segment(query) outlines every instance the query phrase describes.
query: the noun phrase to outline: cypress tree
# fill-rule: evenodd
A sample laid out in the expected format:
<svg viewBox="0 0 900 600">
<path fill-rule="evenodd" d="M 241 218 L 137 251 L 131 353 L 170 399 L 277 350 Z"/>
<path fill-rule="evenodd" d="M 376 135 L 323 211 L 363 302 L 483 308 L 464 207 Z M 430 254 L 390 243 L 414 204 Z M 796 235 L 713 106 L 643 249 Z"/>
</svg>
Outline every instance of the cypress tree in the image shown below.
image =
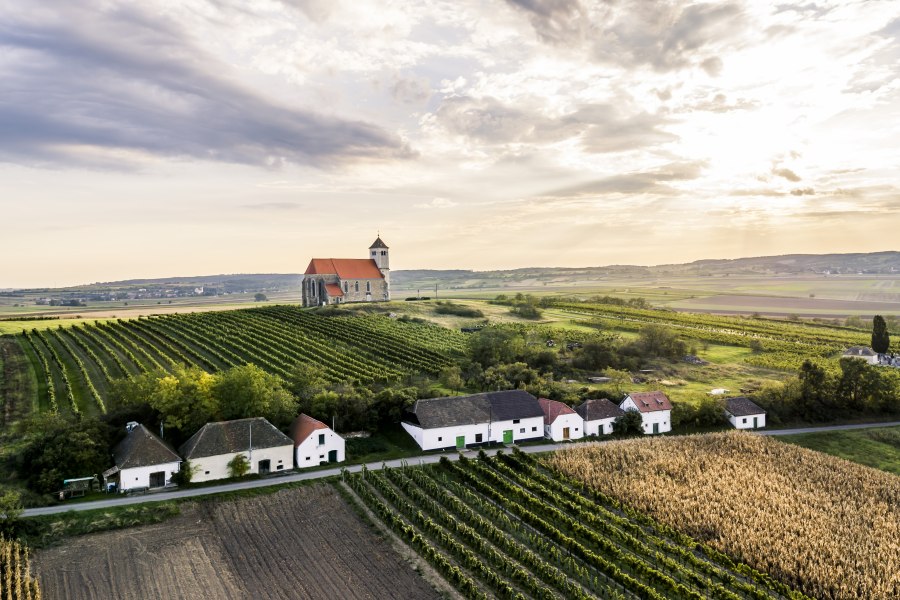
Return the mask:
<svg viewBox="0 0 900 600">
<path fill-rule="evenodd" d="M 890 345 L 890 341 L 885 320 L 882 316 L 876 315 L 873 319 L 873 330 L 871 340 L 871 346 L 874 351 L 881 354 L 887 353 Z"/>
</svg>

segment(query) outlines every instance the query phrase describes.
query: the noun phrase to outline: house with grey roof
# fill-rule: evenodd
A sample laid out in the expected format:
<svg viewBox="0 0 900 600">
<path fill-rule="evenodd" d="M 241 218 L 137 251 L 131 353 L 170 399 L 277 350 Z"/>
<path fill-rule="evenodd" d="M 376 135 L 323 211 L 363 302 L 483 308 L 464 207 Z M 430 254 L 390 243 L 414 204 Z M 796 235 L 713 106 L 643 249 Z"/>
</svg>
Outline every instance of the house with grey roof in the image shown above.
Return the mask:
<svg viewBox="0 0 900 600">
<path fill-rule="evenodd" d="M 841 358 L 853 358 L 863 360 L 872 365 L 879 363 L 879 355 L 872 348 L 863 346 L 852 346 L 842 353 Z"/>
<path fill-rule="evenodd" d="M 613 433 L 613 424 L 616 418 L 625 415 L 624 411 L 618 405 L 607 399 L 603 398 L 599 399 L 589 399 L 580 405 L 575 407 L 575 411 L 581 416 L 584 422 L 584 435 L 588 436 L 592 436 L 604 435 Z"/>
<path fill-rule="evenodd" d="M 402 426 L 423 450 L 457 448 L 494 442 L 510 444 L 525 440 L 542 438 L 544 434 L 544 412 L 537 398 L 523 390 L 510 390 L 469 395 L 418 400 L 404 415 Z"/>
<path fill-rule="evenodd" d="M 242 455 L 247 459 L 250 468 L 248 474 L 265 474 L 293 469 L 294 442 L 264 418 L 256 417 L 229 421 L 208 423 L 183 444 L 180 449 L 182 456 L 189 461 L 194 472 L 192 482 L 200 482 L 231 477 L 229 463 L 238 455 Z"/>
<path fill-rule="evenodd" d="M 766 412 L 747 397 L 735 397 L 726 399 L 725 415 L 728 420 L 736 429 L 756 429 L 766 427 Z"/>
<path fill-rule="evenodd" d="M 113 455 L 115 466 L 103 473 L 104 480 L 108 486 L 114 482 L 119 492 L 124 492 L 164 487 L 171 484 L 172 475 L 180 470 L 182 459 L 171 447 L 141 424 L 130 421 L 126 427 L 127 432 L 125 438 L 114 448 Z"/>
</svg>

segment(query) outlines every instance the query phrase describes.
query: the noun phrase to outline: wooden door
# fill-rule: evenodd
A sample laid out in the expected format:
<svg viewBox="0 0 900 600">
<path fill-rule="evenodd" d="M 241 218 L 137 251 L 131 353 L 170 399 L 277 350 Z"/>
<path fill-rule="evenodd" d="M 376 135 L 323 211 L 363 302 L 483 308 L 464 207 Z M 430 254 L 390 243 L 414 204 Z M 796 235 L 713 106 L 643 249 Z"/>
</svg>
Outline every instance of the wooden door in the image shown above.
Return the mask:
<svg viewBox="0 0 900 600">
<path fill-rule="evenodd" d="M 570 428 L 568 427 L 564 427 L 563 430 L 563 439 L 567 441 L 570 437 Z"/>
</svg>

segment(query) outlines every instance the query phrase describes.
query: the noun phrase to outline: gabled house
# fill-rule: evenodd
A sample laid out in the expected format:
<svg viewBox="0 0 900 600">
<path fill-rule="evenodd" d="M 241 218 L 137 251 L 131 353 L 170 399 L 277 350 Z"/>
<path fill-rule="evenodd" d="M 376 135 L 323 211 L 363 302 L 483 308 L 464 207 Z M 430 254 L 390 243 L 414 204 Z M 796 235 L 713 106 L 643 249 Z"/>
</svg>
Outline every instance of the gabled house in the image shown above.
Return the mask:
<svg viewBox="0 0 900 600">
<path fill-rule="evenodd" d="M 539 402 L 544 414 L 544 436 L 554 441 L 563 441 L 583 438 L 584 434 L 584 426 L 583 419 L 570 407 L 564 403 L 540 397 Z"/>
<path fill-rule="evenodd" d="M 125 438 L 116 446 L 113 452 L 115 466 L 103 473 L 106 484 L 115 483 L 118 491 L 125 492 L 138 489 L 142 490 L 164 487 L 171 484 L 172 475 L 180 470 L 182 459 L 171 447 L 141 424 L 132 421 L 126 426 L 127 432 Z"/>
<path fill-rule="evenodd" d="M 508 444 L 524 440 L 542 438 L 544 414 L 540 404 L 534 396 L 522 390 L 510 390 L 470 395 L 418 400 L 404 415 L 402 425 L 423 450 L 463 448 L 469 445 L 496 442 Z"/>
<path fill-rule="evenodd" d="M 305 414 L 301 414 L 293 422 L 291 426 L 291 435 L 294 445 L 294 464 L 296 468 L 302 468 L 314 466 L 324 463 L 344 462 L 345 458 L 345 440 L 324 423 Z"/>
<path fill-rule="evenodd" d="M 849 348 L 841 354 L 841 358 L 853 358 L 863 360 L 872 365 L 879 363 L 879 355 L 871 347 L 855 346 Z"/>
<path fill-rule="evenodd" d="M 230 477 L 229 464 L 237 455 L 242 454 L 248 460 L 250 469 L 247 474 L 264 474 L 291 469 L 293 465 L 294 442 L 261 416 L 222 422 L 207 423 L 185 443 L 181 446 L 180 451 L 183 457 L 191 462 L 191 467 L 195 470 L 191 481 L 200 482 Z"/>
<path fill-rule="evenodd" d="M 726 399 L 725 403 L 726 405 L 725 412 L 728 420 L 736 429 L 754 429 L 761 428 L 766 426 L 766 412 L 747 397 L 735 397 Z"/>
<path fill-rule="evenodd" d="M 575 411 L 581 416 L 584 422 L 584 435 L 589 436 L 605 435 L 613 433 L 613 424 L 616 418 L 624 415 L 624 411 L 618 405 L 607 399 L 603 398 L 601 399 L 589 399 L 580 405 L 575 407 Z"/>
<path fill-rule="evenodd" d="M 619 406 L 623 411 L 636 410 L 641 413 L 643 430 L 645 434 L 657 434 L 671 431 L 671 415 L 672 405 L 667 396 L 661 390 L 651 392 L 635 392 L 628 394 Z"/>
</svg>

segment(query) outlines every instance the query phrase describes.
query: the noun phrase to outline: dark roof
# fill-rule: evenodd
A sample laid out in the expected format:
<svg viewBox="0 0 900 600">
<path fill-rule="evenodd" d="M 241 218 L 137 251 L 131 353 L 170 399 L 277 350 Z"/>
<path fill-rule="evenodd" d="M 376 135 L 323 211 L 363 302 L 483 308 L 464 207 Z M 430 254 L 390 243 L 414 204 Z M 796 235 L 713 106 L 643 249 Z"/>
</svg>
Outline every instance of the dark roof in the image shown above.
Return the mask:
<svg viewBox="0 0 900 600">
<path fill-rule="evenodd" d="M 603 398 L 601 399 L 589 399 L 574 409 L 586 421 L 593 421 L 602 419 L 615 418 L 624 415 L 624 411 L 617 405 L 608 399 Z"/>
<path fill-rule="evenodd" d="M 629 393 L 626 399 L 630 397 L 640 412 L 650 412 L 666 410 L 672 410 L 671 402 L 663 392 L 659 391 L 651 392 L 637 392 Z"/>
<path fill-rule="evenodd" d="M 175 462 L 181 462 L 180 456 L 170 447 L 140 423 L 129 431 L 126 436 L 116 447 L 113 452 L 115 463 L 120 470 L 124 469 L 142 467 Z"/>
<path fill-rule="evenodd" d="M 862 346 L 855 346 L 847 349 L 841 356 L 869 357 L 878 355 L 871 348 Z"/>
<path fill-rule="evenodd" d="M 252 427 L 252 448 L 268 448 L 284 446 L 293 446 L 293 441 L 265 419 L 260 417 L 221 422 L 207 423 L 184 444 L 180 448 L 181 454 L 188 460 L 198 458 L 241 452 L 250 448 Z"/>
<path fill-rule="evenodd" d="M 494 421 L 502 421 L 543 416 L 543 411 L 537 399 L 527 392 L 520 390 L 490 392 L 479 394 L 418 400 L 404 420 L 425 429 L 429 429 Z"/>
<path fill-rule="evenodd" d="M 764 410 L 746 397 L 735 397 L 726 399 L 726 410 L 732 415 L 738 417 L 744 416 L 766 414 L 765 410 Z"/>
<path fill-rule="evenodd" d="M 377 248 L 389 249 L 388 248 L 388 246 L 381 240 L 380 235 L 379 235 L 370 247 L 370 249 Z"/>
</svg>

